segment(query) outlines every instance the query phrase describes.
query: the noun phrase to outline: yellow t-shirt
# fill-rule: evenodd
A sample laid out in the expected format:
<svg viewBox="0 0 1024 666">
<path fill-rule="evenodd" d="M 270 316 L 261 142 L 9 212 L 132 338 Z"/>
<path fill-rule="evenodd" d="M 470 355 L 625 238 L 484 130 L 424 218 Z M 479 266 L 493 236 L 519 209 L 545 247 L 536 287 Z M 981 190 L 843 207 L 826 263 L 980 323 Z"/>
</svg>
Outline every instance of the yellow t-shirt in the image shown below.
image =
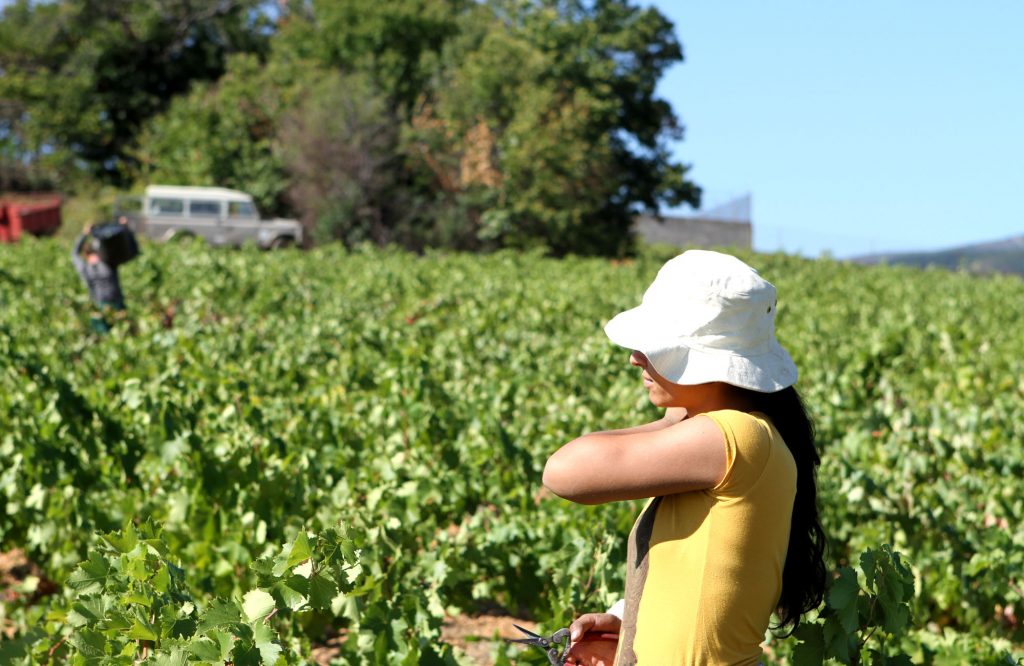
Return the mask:
<svg viewBox="0 0 1024 666">
<path fill-rule="evenodd" d="M 626 601 L 616 665 L 665 666 L 755 666 L 763 655 L 760 646 L 781 593 L 782 573 L 788 543 L 797 474 L 794 459 L 779 433 L 764 415 L 728 410 L 705 413 L 719 425 L 726 439 L 727 469 L 724 479 L 714 488 L 651 499 L 639 517 L 630 536 L 627 570 Z"/>
</svg>

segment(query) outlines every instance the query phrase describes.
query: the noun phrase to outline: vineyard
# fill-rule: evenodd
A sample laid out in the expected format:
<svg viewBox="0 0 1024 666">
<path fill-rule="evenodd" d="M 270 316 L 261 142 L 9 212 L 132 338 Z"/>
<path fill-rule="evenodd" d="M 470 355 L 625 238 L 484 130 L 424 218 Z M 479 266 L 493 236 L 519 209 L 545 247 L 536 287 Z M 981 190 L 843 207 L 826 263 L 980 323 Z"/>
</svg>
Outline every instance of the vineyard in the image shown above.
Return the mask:
<svg viewBox="0 0 1024 666">
<path fill-rule="evenodd" d="M 22 554 L 27 564 L 5 575 L 0 614 L 0 663 L 155 664 L 297 664 L 327 644 L 335 664 L 470 664 L 466 655 L 441 637 L 446 620 L 498 610 L 554 631 L 580 612 L 603 610 L 621 594 L 625 539 L 637 510 L 635 502 L 591 507 L 570 504 L 541 490 L 541 467 L 554 448 L 584 432 L 657 418 L 624 351 L 608 343 L 600 328 L 611 315 L 635 304 L 667 254 L 654 251 L 626 262 L 507 253 L 482 256 L 323 248 L 308 252 L 220 251 L 194 245 L 150 246 L 121 272 L 129 310 L 103 338 L 90 331 L 88 297 L 69 263 L 65 243 L 30 240 L 0 251 L 0 555 Z M 1024 656 L 1024 281 L 751 254 L 744 257 L 779 288 L 779 336 L 802 370 L 799 386 L 816 421 L 823 461 L 819 482 L 833 578 L 826 605 L 791 638 L 768 637 L 766 664 L 1019 664 Z M 540 663 L 537 655 L 494 642 L 489 656 L 495 663 Z"/>
</svg>

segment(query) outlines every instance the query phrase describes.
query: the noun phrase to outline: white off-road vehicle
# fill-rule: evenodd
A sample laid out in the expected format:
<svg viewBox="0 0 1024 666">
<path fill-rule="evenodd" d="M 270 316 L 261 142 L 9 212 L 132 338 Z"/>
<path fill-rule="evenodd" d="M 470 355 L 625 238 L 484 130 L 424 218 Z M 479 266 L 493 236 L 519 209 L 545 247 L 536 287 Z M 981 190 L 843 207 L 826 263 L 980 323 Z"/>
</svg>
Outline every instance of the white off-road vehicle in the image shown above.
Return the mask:
<svg viewBox="0 0 1024 666">
<path fill-rule="evenodd" d="M 203 237 L 209 244 L 239 246 L 246 242 L 254 242 L 262 248 L 280 248 L 302 243 L 304 229 L 297 220 L 279 218 L 261 219 L 252 197 L 244 192 L 224 188 L 181 186 L 151 185 L 146 188 L 142 197 L 122 197 L 115 206 L 115 219 L 125 215 L 134 231 L 151 239 L 164 241 L 192 237 Z"/>
</svg>

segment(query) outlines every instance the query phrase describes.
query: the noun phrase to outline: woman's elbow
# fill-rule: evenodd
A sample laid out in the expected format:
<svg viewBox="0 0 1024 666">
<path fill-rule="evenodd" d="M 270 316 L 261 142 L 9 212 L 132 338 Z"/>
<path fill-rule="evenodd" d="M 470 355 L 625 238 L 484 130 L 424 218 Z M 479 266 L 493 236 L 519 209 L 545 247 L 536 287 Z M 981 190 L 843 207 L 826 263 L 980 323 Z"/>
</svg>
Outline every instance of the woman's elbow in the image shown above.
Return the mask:
<svg viewBox="0 0 1024 666">
<path fill-rule="evenodd" d="M 564 456 L 560 456 L 561 451 L 556 451 L 548 460 L 544 467 L 544 475 L 541 480 L 546 488 L 556 495 L 568 499 L 572 499 L 567 497 L 569 476 L 567 466 L 564 460 Z"/>
<path fill-rule="evenodd" d="M 545 466 L 542 479 L 543 485 L 557 496 L 570 501 L 583 504 L 591 504 L 598 503 L 589 498 L 581 484 L 581 480 L 571 460 L 571 456 L 559 455 L 561 451 L 550 457 Z"/>
</svg>

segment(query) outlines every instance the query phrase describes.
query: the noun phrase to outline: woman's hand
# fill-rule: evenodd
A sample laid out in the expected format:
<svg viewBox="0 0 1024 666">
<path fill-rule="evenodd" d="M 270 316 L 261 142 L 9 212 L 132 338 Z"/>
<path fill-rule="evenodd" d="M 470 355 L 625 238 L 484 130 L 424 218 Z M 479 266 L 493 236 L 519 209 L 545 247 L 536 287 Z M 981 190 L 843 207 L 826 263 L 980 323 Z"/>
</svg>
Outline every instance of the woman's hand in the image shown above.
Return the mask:
<svg viewBox="0 0 1024 666">
<path fill-rule="evenodd" d="M 566 664 L 586 666 L 612 666 L 615 658 L 621 621 L 618 617 L 607 613 L 591 613 L 580 616 L 570 626 L 570 647 L 567 657 Z"/>
</svg>

